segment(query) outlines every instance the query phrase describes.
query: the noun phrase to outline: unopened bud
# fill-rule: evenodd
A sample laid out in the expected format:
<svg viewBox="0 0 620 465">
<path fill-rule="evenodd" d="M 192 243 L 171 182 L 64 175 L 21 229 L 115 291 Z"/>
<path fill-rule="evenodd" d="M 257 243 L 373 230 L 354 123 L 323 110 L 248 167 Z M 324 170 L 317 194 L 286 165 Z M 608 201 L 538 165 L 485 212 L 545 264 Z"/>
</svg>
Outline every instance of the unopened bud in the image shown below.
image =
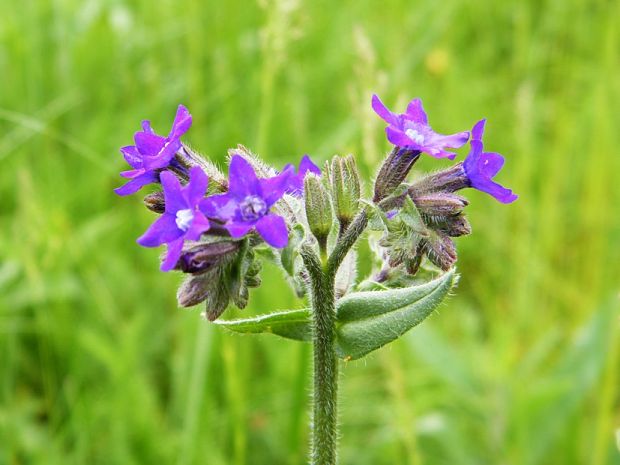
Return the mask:
<svg viewBox="0 0 620 465">
<path fill-rule="evenodd" d="M 358 210 L 361 193 L 360 177 L 354 157 L 351 154 L 346 157 L 335 156 L 332 161 L 329 173 L 333 198 L 333 202 L 336 216 L 345 229 L 350 223 Z"/>
<path fill-rule="evenodd" d="M 425 215 L 432 218 L 439 217 L 451 216 L 460 214 L 468 204 L 469 202 L 464 198 L 455 194 L 438 192 L 420 195 L 416 197 L 411 197 L 420 212 Z"/>
<path fill-rule="evenodd" d="M 457 259 L 456 247 L 450 238 L 446 236 L 438 234 L 432 234 L 431 237 L 424 239 L 423 249 L 430 261 L 437 266 L 445 271 L 449 270 L 453 266 Z"/>
<path fill-rule="evenodd" d="M 439 230 L 449 237 L 458 237 L 470 234 L 472 230 L 469 221 L 462 215 L 457 215 L 450 217 L 446 218 L 444 222 L 438 226 Z"/>
<path fill-rule="evenodd" d="M 382 200 L 394 192 L 395 189 L 405 180 L 411 169 L 420 156 L 421 152 L 399 147 L 395 147 L 385 160 L 382 165 L 377 175 L 375 182 L 374 196 L 373 201 L 376 203 Z"/>
<path fill-rule="evenodd" d="M 447 169 L 440 171 L 424 177 L 413 183 L 409 189 L 410 194 L 415 198 L 430 193 L 435 193 L 439 192 L 446 193 L 452 193 L 464 188 L 470 187 L 471 183 L 464 170 L 462 163 L 458 163 Z"/>
<path fill-rule="evenodd" d="M 304 190 L 306 215 L 311 232 L 317 239 L 321 247 L 325 246 L 332 224 L 332 212 L 329 194 L 321 182 L 319 177 L 314 174 L 307 174 L 304 180 Z"/>
<path fill-rule="evenodd" d="M 165 204 L 164 195 L 162 191 L 158 191 L 149 194 L 144 197 L 143 201 L 146 207 L 150 210 L 156 213 L 163 213 L 165 209 Z"/>
<path fill-rule="evenodd" d="M 220 241 L 222 242 L 202 243 L 197 245 L 183 252 L 175 268 L 184 272 L 184 273 L 201 274 L 220 264 L 239 250 L 240 246 L 240 242 L 230 241 Z"/>
<path fill-rule="evenodd" d="M 210 290 L 210 281 L 214 278 L 208 274 L 201 274 L 203 275 L 191 276 L 183 282 L 177 292 L 177 300 L 180 307 L 190 307 L 198 304 L 206 300 Z"/>
</svg>

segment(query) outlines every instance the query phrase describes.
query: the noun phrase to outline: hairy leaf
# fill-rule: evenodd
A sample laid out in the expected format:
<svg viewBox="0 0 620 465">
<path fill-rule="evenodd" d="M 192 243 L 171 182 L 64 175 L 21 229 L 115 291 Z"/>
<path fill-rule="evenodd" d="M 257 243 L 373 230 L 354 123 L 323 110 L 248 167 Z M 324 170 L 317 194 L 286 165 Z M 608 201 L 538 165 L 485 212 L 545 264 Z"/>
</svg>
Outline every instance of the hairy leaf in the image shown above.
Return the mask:
<svg viewBox="0 0 620 465">
<path fill-rule="evenodd" d="M 381 291 L 352 292 L 337 302 L 337 350 L 339 357 L 348 360 L 358 359 L 396 339 L 428 317 L 444 299 L 457 280 L 457 276 L 453 269 L 438 278 L 425 284 L 406 288 Z"/>
<path fill-rule="evenodd" d="M 311 340 L 311 317 L 309 309 L 298 309 L 272 313 L 244 319 L 224 320 L 215 321 L 215 323 L 233 332 L 248 334 L 267 333 L 275 334 L 285 338 L 306 342 Z"/>
</svg>

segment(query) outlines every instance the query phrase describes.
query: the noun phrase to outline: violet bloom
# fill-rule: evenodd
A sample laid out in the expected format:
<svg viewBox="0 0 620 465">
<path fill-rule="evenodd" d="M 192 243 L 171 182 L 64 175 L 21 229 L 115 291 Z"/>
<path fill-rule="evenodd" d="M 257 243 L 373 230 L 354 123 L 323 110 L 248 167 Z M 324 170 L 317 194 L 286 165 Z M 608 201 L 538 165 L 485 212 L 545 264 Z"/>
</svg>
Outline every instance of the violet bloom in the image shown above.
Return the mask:
<svg viewBox="0 0 620 465">
<path fill-rule="evenodd" d="M 220 220 L 233 238 L 239 238 L 245 235 L 254 227 L 267 243 L 274 247 L 279 248 L 285 247 L 288 242 L 288 231 L 285 221 L 281 216 L 271 213 L 270 209 L 284 194 L 287 190 L 293 171 L 291 166 L 286 167 L 283 172 L 274 177 L 263 179 L 258 178 L 252 166 L 242 157 L 238 155 L 233 155 L 230 162 L 229 171 L 229 188 L 228 193 L 210 196 L 201 202 L 201 209 L 208 217 Z"/>
<path fill-rule="evenodd" d="M 465 131 L 451 135 L 444 135 L 434 132 L 428 124 L 428 120 L 420 99 L 415 99 L 410 102 L 405 114 L 395 114 L 388 110 L 376 94 L 372 96 L 372 109 L 389 124 L 386 130 L 388 140 L 396 146 L 419 152 L 424 152 L 436 158 L 445 158 L 454 159 L 457 154 L 445 150 L 445 148 L 459 148 L 465 144 L 469 138 L 469 133 Z"/>
<path fill-rule="evenodd" d="M 153 132 L 148 119 L 142 122 L 142 131 L 136 132 L 134 136 L 135 146 L 127 146 L 120 149 L 126 161 L 134 169 L 127 171 L 121 172 L 121 176 L 132 180 L 116 189 L 115 193 L 122 196 L 132 194 L 146 185 L 157 181 L 157 170 L 165 168 L 169 165 L 175 154 L 181 147 L 180 137 L 190 128 L 193 119 L 185 106 L 179 105 L 170 133 L 166 138 Z"/>
<path fill-rule="evenodd" d="M 504 163 L 504 157 L 498 153 L 488 152 L 483 152 L 483 148 L 482 137 L 484 130 L 486 119 L 482 119 L 472 128 L 472 140 L 470 141 L 471 149 L 467 157 L 463 163 L 463 168 L 471 186 L 476 189 L 487 193 L 494 197 L 499 201 L 503 203 L 510 203 L 516 200 L 518 196 L 508 189 L 491 180 L 501 169 Z"/>
<path fill-rule="evenodd" d="M 303 192 L 304 180 L 306 174 L 313 173 L 320 177 L 321 171 L 317 165 L 313 163 L 309 156 L 306 153 L 302 158 L 300 162 L 298 173 L 290 176 L 289 181 L 289 185 L 286 192 L 292 195 L 299 196 Z M 288 164 L 284 168 L 283 172 L 288 169 L 292 169 L 294 174 L 294 165 Z"/>
<path fill-rule="evenodd" d="M 185 240 L 195 241 L 199 239 L 202 233 L 208 230 L 211 224 L 198 207 L 206 192 L 208 181 L 207 175 L 198 167 L 193 167 L 190 172 L 190 178 L 188 184 L 182 187 L 179 181 L 174 174 L 168 171 L 162 172 L 160 176 L 165 199 L 165 211 L 137 241 L 141 245 L 147 247 L 155 247 L 165 243 L 168 248 L 166 257 L 161 266 L 161 271 L 168 271 L 174 268 L 180 257 Z"/>
</svg>

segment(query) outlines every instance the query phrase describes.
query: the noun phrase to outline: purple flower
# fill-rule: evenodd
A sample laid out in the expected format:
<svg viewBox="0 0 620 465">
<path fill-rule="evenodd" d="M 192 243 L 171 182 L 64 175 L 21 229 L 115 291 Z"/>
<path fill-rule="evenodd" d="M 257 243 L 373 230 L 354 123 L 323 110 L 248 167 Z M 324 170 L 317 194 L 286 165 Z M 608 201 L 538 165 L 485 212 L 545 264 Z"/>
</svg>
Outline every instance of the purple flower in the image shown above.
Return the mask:
<svg viewBox="0 0 620 465">
<path fill-rule="evenodd" d="M 465 144 L 469 138 L 469 132 L 462 132 L 451 135 L 444 135 L 434 132 L 428 124 L 428 120 L 420 99 L 415 99 L 410 102 L 405 114 L 395 114 L 388 110 L 376 94 L 372 96 L 372 109 L 389 124 L 386 130 L 388 140 L 396 146 L 406 148 L 413 151 L 424 152 L 436 158 L 446 158 L 453 159 L 457 154 L 445 150 L 445 148 L 459 148 Z"/>
<path fill-rule="evenodd" d="M 482 137 L 484 130 L 486 119 L 482 119 L 472 128 L 472 139 L 470 142 L 471 149 L 467 157 L 463 163 L 463 169 L 472 187 L 478 190 L 488 193 L 502 203 L 511 203 L 519 197 L 510 190 L 491 180 L 500 170 L 504 164 L 504 160 L 503 156 L 497 153 L 489 152 L 483 152 L 483 148 Z"/>
<path fill-rule="evenodd" d="M 158 181 L 157 170 L 165 168 L 169 165 L 175 154 L 181 147 L 180 137 L 190 128 L 193 119 L 185 106 L 179 105 L 170 133 L 165 137 L 155 134 L 152 129 L 148 120 L 142 122 L 143 130 L 135 133 L 135 146 L 127 146 L 120 149 L 126 161 L 134 169 L 127 171 L 121 172 L 121 176 L 132 180 L 114 191 L 119 195 L 128 195 L 137 191 L 145 185 Z"/>
<path fill-rule="evenodd" d="M 257 231 L 267 243 L 274 247 L 279 248 L 285 247 L 288 242 L 288 231 L 283 218 L 270 212 L 270 208 L 282 197 L 287 190 L 293 171 L 292 166 L 287 166 L 282 173 L 270 178 L 259 179 L 250 164 L 242 157 L 238 155 L 233 155 L 230 162 L 229 171 L 229 189 L 227 193 L 208 197 L 201 202 L 201 209 L 207 216 L 224 222 L 224 226 L 233 238 L 239 238 L 247 234 L 254 226 Z"/>
<path fill-rule="evenodd" d="M 208 181 L 206 174 L 198 167 L 194 167 L 190 172 L 190 178 L 188 184 L 182 187 L 175 175 L 168 171 L 162 172 L 160 176 L 165 199 L 165 211 L 137 241 L 141 245 L 147 247 L 155 247 L 165 243 L 168 247 L 167 255 L 161 267 L 161 271 L 168 271 L 174 268 L 180 257 L 183 245 L 185 240 L 195 241 L 199 239 L 202 233 L 208 230 L 211 224 L 198 207 L 206 192 Z"/>
<path fill-rule="evenodd" d="M 293 172 L 289 179 L 289 186 L 285 192 L 299 197 L 303 191 L 304 179 L 307 173 L 313 173 L 320 177 L 321 171 L 317 165 L 313 163 L 309 156 L 305 153 L 300 162 L 298 174 L 294 174 L 295 170 L 294 166 L 288 163 L 284 168 L 283 172 L 291 168 Z"/>
</svg>

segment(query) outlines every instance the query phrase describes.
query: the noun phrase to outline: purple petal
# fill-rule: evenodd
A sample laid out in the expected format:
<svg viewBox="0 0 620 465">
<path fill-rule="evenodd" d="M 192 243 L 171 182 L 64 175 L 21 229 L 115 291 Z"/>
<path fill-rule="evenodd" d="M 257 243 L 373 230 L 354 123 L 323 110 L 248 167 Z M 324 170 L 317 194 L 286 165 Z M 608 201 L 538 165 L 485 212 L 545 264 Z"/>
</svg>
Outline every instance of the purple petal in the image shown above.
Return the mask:
<svg viewBox="0 0 620 465">
<path fill-rule="evenodd" d="M 141 126 L 143 130 L 143 132 L 154 134 L 154 132 L 151 127 L 150 121 L 148 120 L 143 120 L 141 124 Z"/>
<path fill-rule="evenodd" d="M 285 221 L 281 216 L 273 214 L 268 214 L 260 219 L 256 224 L 256 228 L 258 232 L 267 243 L 272 246 L 278 248 L 284 248 L 288 243 L 288 232 Z"/>
<path fill-rule="evenodd" d="M 515 194 L 512 191 L 489 179 L 485 179 L 481 182 L 478 178 L 474 180 L 472 180 L 472 186 L 477 189 L 484 192 L 488 193 L 500 202 L 505 204 L 514 202 L 519 196 Z"/>
<path fill-rule="evenodd" d="M 399 123 L 398 117 L 387 108 L 376 94 L 373 94 L 371 104 L 374 111 L 378 115 L 385 121 L 389 124 L 397 126 Z"/>
<path fill-rule="evenodd" d="M 478 163 L 478 168 L 483 175 L 489 178 L 493 177 L 500 171 L 504 164 L 504 157 L 498 153 L 490 152 L 484 152 L 481 156 Z"/>
<path fill-rule="evenodd" d="M 450 135 L 444 135 L 433 132 L 427 145 L 442 149 L 447 148 L 459 148 L 463 146 L 469 139 L 469 132 L 466 131 Z"/>
<path fill-rule="evenodd" d="M 188 240 L 195 241 L 199 240 L 201 235 L 210 228 L 210 224 L 207 218 L 200 212 L 194 211 L 194 217 L 190 229 L 186 232 L 185 237 Z"/>
<path fill-rule="evenodd" d="M 176 219 L 175 215 L 165 213 L 157 219 L 137 241 L 141 245 L 145 247 L 155 247 L 175 240 L 184 235 L 183 231 L 178 228 L 176 224 Z"/>
<path fill-rule="evenodd" d="M 290 186 L 291 179 L 295 178 L 294 169 L 290 164 L 283 172 L 276 176 L 269 178 L 259 180 L 261 190 L 263 194 L 262 196 L 268 208 L 272 206 L 276 202 L 286 193 Z"/>
<path fill-rule="evenodd" d="M 176 153 L 182 146 L 180 140 L 176 139 L 166 140 L 166 141 L 159 152 L 155 156 L 145 155 L 143 159 L 144 167 L 148 169 L 157 169 L 169 167 L 171 161 Z"/>
<path fill-rule="evenodd" d="M 467 175 L 467 176 L 471 178 L 471 174 L 477 172 L 479 160 L 481 156 L 483 148 L 483 144 L 480 140 L 472 139 L 470 142 L 470 151 L 463 163 L 464 169 Z"/>
<path fill-rule="evenodd" d="M 185 197 L 188 203 L 188 205 L 193 206 L 197 205 L 201 198 L 205 195 L 208 185 L 208 177 L 200 167 L 196 166 L 191 169 L 189 182 L 185 189 L 186 189 Z"/>
<path fill-rule="evenodd" d="M 421 99 L 417 98 L 409 103 L 406 114 L 409 119 L 414 122 L 426 125 L 428 124 L 427 113 L 424 111 Z"/>
<path fill-rule="evenodd" d="M 128 164 L 134 168 L 142 168 L 142 157 L 141 155 L 135 146 L 124 146 L 120 150 Z"/>
<path fill-rule="evenodd" d="M 315 164 L 306 153 L 302 158 L 299 167 L 299 174 L 305 175 L 309 172 L 313 173 L 320 176 L 321 174 L 321 169 Z"/>
<path fill-rule="evenodd" d="M 244 236 L 252 229 L 253 225 L 245 223 L 232 223 L 224 225 L 225 227 L 233 238 L 239 238 Z"/>
<path fill-rule="evenodd" d="M 140 168 L 140 169 L 129 170 L 120 172 L 120 176 L 125 177 L 123 178 L 133 179 L 137 177 L 146 172 L 145 170 Z"/>
<path fill-rule="evenodd" d="M 177 111 L 169 137 L 171 139 L 175 138 L 176 139 L 180 138 L 183 134 L 187 132 L 191 126 L 192 122 L 192 117 L 187 108 L 183 105 L 179 105 Z"/>
<path fill-rule="evenodd" d="M 235 198 L 228 194 L 219 194 L 210 196 L 205 199 L 200 201 L 199 208 L 207 217 L 219 219 L 223 221 L 228 221 L 234 218 L 238 209 L 238 202 Z"/>
<path fill-rule="evenodd" d="M 413 141 L 403 132 L 397 129 L 395 129 L 389 126 L 385 129 L 388 141 L 397 146 L 404 147 L 408 147 L 417 148 L 420 146 Z"/>
<path fill-rule="evenodd" d="M 481 140 L 483 135 L 486 121 L 486 119 L 482 119 L 476 123 L 472 129 L 471 134 L 472 139 L 477 140 Z"/>
<path fill-rule="evenodd" d="M 166 257 L 159 270 L 166 272 L 172 270 L 176 265 L 181 255 L 184 242 L 183 237 L 169 243 L 168 244 Z"/>
<path fill-rule="evenodd" d="M 177 211 L 190 208 L 182 194 L 180 182 L 174 174 L 168 171 L 165 171 L 160 174 L 160 180 L 163 188 L 165 200 L 165 212 L 172 214 L 176 214 Z"/>
<path fill-rule="evenodd" d="M 157 155 L 166 143 L 166 139 L 156 134 L 142 131 L 143 132 L 137 132 L 134 137 L 137 148 L 143 156 L 149 156 L 153 157 Z"/>
<path fill-rule="evenodd" d="M 426 147 L 422 149 L 426 153 L 438 159 L 449 158 L 447 159 L 453 160 L 457 155 L 456 153 L 440 149 L 434 148 L 426 148 Z"/>
<path fill-rule="evenodd" d="M 233 196 L 239 198 L 244 198 L 249 195 L 259 195 L 259 183 L 253 168 L 244 158 L 238 155 L 233 155 L 230 162 L 229 169 L 229 193 Z"/>
<path fill-rule="evenodd" d="M 124 196 L 132 194 L 136 192 L 146 185 L 157 181 L 157 177 L 155 173 L 151 172 L 147 172 L 142 175 L 136 177 L 127 183 L 122 186 L 118 188 L 114 189 L 114 191 L 117 195 Z"/>
</svg>

